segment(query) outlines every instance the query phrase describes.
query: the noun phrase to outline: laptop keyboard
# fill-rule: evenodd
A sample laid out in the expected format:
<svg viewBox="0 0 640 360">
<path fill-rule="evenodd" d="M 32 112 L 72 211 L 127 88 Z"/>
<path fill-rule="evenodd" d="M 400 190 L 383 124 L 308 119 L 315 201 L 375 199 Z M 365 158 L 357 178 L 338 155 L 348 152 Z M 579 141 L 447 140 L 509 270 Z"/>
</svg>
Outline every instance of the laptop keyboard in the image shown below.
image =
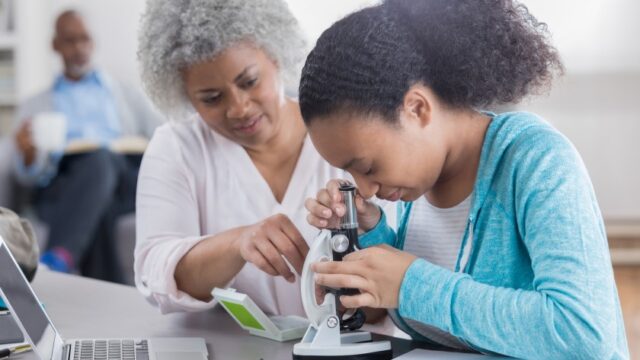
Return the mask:
<svg viewBox="0 0 640 360">
<path fill-rule="evenodd" d="M 73 360 L 149 360 L 148 340 L 142 340 L 136 341 L 128 339 L 115 339 L 113 340 L 77 340 L 74 344 L 74 353 Z"/>
</svg>

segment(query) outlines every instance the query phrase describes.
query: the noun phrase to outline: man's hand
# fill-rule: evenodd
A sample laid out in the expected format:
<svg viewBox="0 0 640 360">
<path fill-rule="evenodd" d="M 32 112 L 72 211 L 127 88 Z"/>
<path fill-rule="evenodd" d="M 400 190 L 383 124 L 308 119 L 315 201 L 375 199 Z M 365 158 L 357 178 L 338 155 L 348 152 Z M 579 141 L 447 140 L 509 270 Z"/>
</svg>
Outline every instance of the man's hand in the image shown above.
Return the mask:
<svg viewBox="0 0 640 360">
<path fill-rule="evenodd" d="M 15 136 L 15 139 L 18 149 L 22 154 L 24 161 L 24 166 L 29 166 L 35 161 L 36 153 L 36 148 L 33 139 L 30 120 L 27 120 L 22 123 Z"/>
</svg>

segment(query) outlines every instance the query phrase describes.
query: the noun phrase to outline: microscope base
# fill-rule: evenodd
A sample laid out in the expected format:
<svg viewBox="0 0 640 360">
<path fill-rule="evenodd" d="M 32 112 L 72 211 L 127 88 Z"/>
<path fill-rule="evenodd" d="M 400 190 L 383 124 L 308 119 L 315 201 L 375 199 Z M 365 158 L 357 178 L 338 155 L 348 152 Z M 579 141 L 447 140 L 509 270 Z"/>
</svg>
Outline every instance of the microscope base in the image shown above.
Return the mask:
<svg viewBox="0 0 640 360">
<path fill-rule="evenodd" d="M 340 333 L 341 344 L 336 346 L 314 346 L 309 343 L 299 343 L 294 345 L 293 356 L 293 360 L 334 360 L 343 359 L 366 360 L 387 360 L 392 359 L 392 353 L 391 346 L 389 341 L 381 341 L 371 342 L 371 336 L 369 332 L 354 332 Z"/>
<path fill-rule="evenodd" d="M 293 355 L 293 360 L 358 360 L 388 360 L 392 359 L 392 352 L 393 351 L 389 350 L 379 352 L 363 354 L 351 355 Z"/>
</svg>

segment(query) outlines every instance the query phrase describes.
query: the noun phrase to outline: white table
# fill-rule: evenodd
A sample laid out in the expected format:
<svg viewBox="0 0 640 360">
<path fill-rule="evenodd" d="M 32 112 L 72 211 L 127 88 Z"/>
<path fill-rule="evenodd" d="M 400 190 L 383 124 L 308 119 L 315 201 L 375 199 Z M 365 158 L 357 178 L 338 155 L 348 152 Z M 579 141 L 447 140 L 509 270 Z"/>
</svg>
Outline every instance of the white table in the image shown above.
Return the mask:
<svg viewBox="0 0 640 360">
<path fill-rule="evenodd" d="M 200 337 L 206 340 L 210 359 L 257 360 L 282 360 L 291 359 L 294 341 L 282 343 L 250 335 L 241 329 L 227 313 L 219 307 L 209 311 L 194 313 L 178 313 L 163 315 L 156 308 L 149 304 L 135 288 L 96 280 L 46 271 L 39 271 L 32 285 L 63 338 L 83 338 Z M 394 356 L 398 356 L 418 346 L 417 343 L 402 339 L 383 337 L 392 341 Z"/>
</svg>

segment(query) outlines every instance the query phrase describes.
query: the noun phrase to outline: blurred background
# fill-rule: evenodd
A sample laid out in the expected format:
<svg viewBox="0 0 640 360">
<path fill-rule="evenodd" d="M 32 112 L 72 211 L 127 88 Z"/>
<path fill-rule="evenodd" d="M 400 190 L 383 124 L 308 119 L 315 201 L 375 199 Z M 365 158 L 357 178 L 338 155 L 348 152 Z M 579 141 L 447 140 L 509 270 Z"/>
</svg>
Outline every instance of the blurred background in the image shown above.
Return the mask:
<svg viewBox="0 0 640 360">
<path fill-rule="evenodd" d="M 546 22 L 566 66 L 566 75 L 557 81 L 548 95 L 531 98 L 515 107 L 538 113 L 551 122 L 573 142 L 583 158 L 592 180 L 606 224 L 632 355 L 640 357 L 640 58 L 639 23 L 640 2 L 636 0 L 526 0 L 522 1 L 539 20 Z M 20 203 L 11 178 L 10 137 L 15 128 L 17 106 L 27 98 L 50 86 L 63 67 L 51 46 L 55 17 L 64 10 L 72 8 L 82 11 L 96 44 L 94 62 L 119 81 L 132 87 L 140 87 L 136 61 L 137 33 L 138 22 L 145 5 L 145 0 L 0 0 L 0 205 L 28 213 L 28 206 Z M 352 11 L 377 2 L 360 0 L 327 0 L 320 2 L 289 0 L 290 7 L 299 20 L 311 43 L 334 21 Z M 118 222 L 118 241 L 123 243 L 122 262 L 126 268 L 131 259 L 134 239 L 133 216 Z M 46 229 L 39 229 L 40 241 L 46 241 Z"/>
</svg>

